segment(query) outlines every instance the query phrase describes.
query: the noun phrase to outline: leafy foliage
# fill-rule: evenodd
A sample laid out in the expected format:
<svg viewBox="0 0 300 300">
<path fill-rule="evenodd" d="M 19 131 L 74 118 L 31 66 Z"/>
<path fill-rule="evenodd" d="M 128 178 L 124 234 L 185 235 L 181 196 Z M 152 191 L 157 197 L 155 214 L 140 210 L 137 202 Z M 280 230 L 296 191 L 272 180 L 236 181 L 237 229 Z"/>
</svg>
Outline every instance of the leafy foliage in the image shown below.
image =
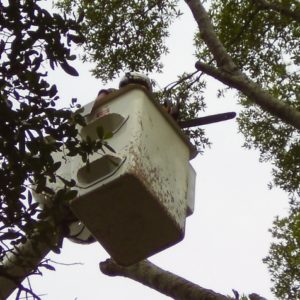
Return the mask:
<svg viewBox="0 0 300 300">
<path fill-rule="evenodd" d="M 197 72 L 190 74 L 185 73 L 180 76 L 178 76 L 178 80 L 170 84 L 163 89 L 156 93 L 156 97 L 162 106 L 165 101 L 170 102 L 174 106 L 179 106 L 179 113 L 178 120 L 182 121 L 191 119 L 196 118 L 199 112 L 205 110 L 206 106 L 203 95 L 204 90 L 206 85 Z M 185 133 L 191 140 L 195 145 L 200 153 L 202 153 L 206 147 L 211 145 L 208 139 L 205 134 L 205 129 L 198 127 L 191 129 L 185 129 Z"/>
<path fill-rule="evenodd" d="M 81 29 L 87 41 L 84 46 L 85 54 L 82 60 L 87 61 L 96 62 L 96 66 L 93 70 L 93 74 L 97 77 L 105 81 L 112 79 L 122 71 L 140 71 L 149 72 L 155 70 L 161 70 L 160 55 L 167 53 L 167 49 L 164 43 L 165 38 L 168 36 L 168 29 L 172 20 L 181 14 L 176 8 L 177 0 L 161 1 L 153 0 L 135 1 L 137 0 L 125 1 L 116 0 L 110 1 L 103 1 L 59 0 L 56 5 L 69 14 L 73 13 L 79 16 L 84 16 L 81 25 Z"/>
<path fill-rule="evenodd" d="M 270 273 L 272 274 L 272 280 L 274 283 L 273 293 L 280 299 L 300 299 L 300 218 L 299 202 L 292 200 L 290 212 L 288 217 L 280 218 L 276 218 L 274 225 L 271 231 L 272 235 L 275 240 L 272 244 L 270 249 L 269 256 L 264 259 L 264 262 L 268 265 Z"/>
<path fill-rule="evenodd" d="M 299 21 L 291 16 L 274 10 L 273 6 L 268 6 L 269 1 L 255 0 L 242 1 L 236 0 L 212 1 L 210 13 L 217 32 L 221 40 L 239 68 L 247 74 L 261 86 L 278 99 L 290 105 L 291 109 L 300 110 L 300 89 L 299 84 L 300 76 L 299 72 L 300 38 Z M 258 148 L 261 153 L 261 161 L 272 161 L 273 165 L 274 184 L 289 192 L 299 191 L 300 182 L 299 163 L 299 132 L 255 106 L 243 96 L 239 94 L 240 102 L 245 108 L 239 117 L 239 126 L 246 139 L 245 146 L 249 148 Z M 298 1 L 272 1 L 272 4 L 292 12 L 300 12 L 300 5 Z M 199 57 L 208 51 L 199 43 Z"/>
<path fill-rule="evenodd" d="M 288 104 L 291 110 L 300 110 L 300 89 L 299 85 L 300 77 L 299 69 L 300 43 L 299 17 L 300 9 L 299 1 L 232 0 L 222 1 L 211 1 L 210 14 L 214 24 L 216 32 L 237 66 L 258 84 L 279 100 Z M 270 115 L 255 105 L 243 95 L 239 94 L 239 100 L 244 108 L 238 119 L 240 130 L 246 138 L 245 147 L 260 149 L 260 161 L 270 161 L 273 165 L 273 183 L 296 197 L 299 193 L 300 181 L 300 174 L 299 170 L 300 162 L 300 138 L 299 131 Z M 274 292 L 281 299 L 299 299 L 299 279 L 300 275 L 299 264 L 299 204 L 293 200 L 289 217 L 276 219 L 271 231 L 275 240 L 272 244 L 269 255 L 264 261 L 268 264 L 274 284 Z M 198 56 L 203 58 L 206 54 L 211 57 L 206 47 L 201 41 L 201 37 L 197 35 Z"/>
<path fill-rule="evenodd" d="M 48 186 L 48 182 L 54 182 L 59 179 L 55 175 L 62 162 L 55 162 L 51 154 L 64 150 L 65 155 L 81 155 L 86 161 L 89 154 L 99 148 L 102 144 L 78 140 L 76 125 L 86 123 L 79 113 L 78 107 L 74 98 L 70 109 L 56 109 L 55 105 L 59 98 L 56 86 L 47 83 L 47 72 L 44 71 L 48 64 L 53 70 L 60 66 L 65 72 L 73 76 L 78 76 L 77 71 L 68 63 L 76 58 L 70 51 L 71 44 L 80 44 L 83 40 L 79 29 L 78 20 L 57 14 L 52 14 L 38 5 L 39 0 L 19 0 L 0 3 L 0 57 L 1 61 L 0 70 L 0 183 L 0 262 L 4 259 L 6 254 L 16 245 L 23 244 L 38 232 L 45 232 L 41 235 L 48 243 L 51 236 L 66 228 L 65 223 L 74 218 L 68 209 L 67 202 L 74 194 L 74 182 L 64 181 L 66 187 L 57 193 Z M 36 193 L 42 193 L 53 199 L 53 206 L 41 212 L 38 204 L 34 202 L 31 190 L 34 187 Z M 53 250 L 59 251 L 60 240 Z M 58 197 L 65 201 L 57 201 Z"/>
<path fill-rule="evenodd" d="M 59 67 L 72 76 L 78 76 L 77 72 L 69 63 L 77 58 L 70 51 L 72 44 L 82 45 L 84 50 L 83 60 L 96 63 L 93 74 L 104 81 L 112 79 L 122 71 L 141 71 L 148 72 L 161 70 L 160 57 L 168 51 L 164 43 L 170 23 L 181 13 L 176 8 L 177 0 L 114 1 L 58 0 L 57 5 L 64 13 L 50 13 L 39 5 L 40 0 L 9 0 L 0 3 L 0 137 L 0 262 L 13 246 L 24 243 L 38 231 L 45 234 L 45 242 L 49 242 L 49 233 L 62 232 L 67 235 L 67 223 L 75 219 L 68 208 L 68 201 L 76 195 L 74 188 L 75 183 L 55 175 L 61 164 L 53 159 L 53 153 L 63 152 L 63 157 L 79 155 L 88 163 L 89 154 L 108 146 L 101 137 L 98 141 L 78 141 L 76 124 L 85 124 L 74 98 L 70 109 L 55 109 L 56 103 L 59 98 L 56 86 L 48 83 L 45 69 L 49 66 L 54 70 Z M 292 109 L 300 110 L 299 98 L 300 92 L 299 84 L 299 20 L 294 17 L 300 10 L 300 2 L 284 0 L 273 2 L 285 9 L 276 9 L 265 0 L 217 0 L 211 2 L 210 14 L 218 34 L 235 63 L 256 82 L 277 98 L 289 104 Z M 245 107 L 239 119 L 240 129 L 246 137 L 245 147 L 261 149 L 261 161 L 272 161 L 274 165 L 274 183 L 289 192 L 299 192 L 300 175 L 299 170 L 299 132 L 252 105 L 248 99 L 239 94 L 240 103 Z M 299 295 L 299 242 L 299 205 L 293 205 L 290 218 L 276 220 L 272 233 L 279 242 L 273 244 L 270 255 L 266 260 L 275 281 L 275 293 L 284 299 L 296 299 Z M 175 104 L 180 103 L 182 120 L 196 117 L 197 113 L 206 107 L 201 93 L 206 85 L 199 74 L 195 73 L 188 76 L 184 73 L 176 83 L 172 84 L 157 94 L 159 101 L 169 100 Z M 36 193 L 42 193 L 52 201 L 53 205 L 42 211 L 34 201 L 30 189 L 33 185 Z M 198 57 L 213 64 L 212 56 L 198 34 L 195 39 Z M 186 131 L 188 135 L 193 138 L 200 151 L 209 143 L 202 129 Z M 58 180 L 62 181 L 66 187 L 56 192 L 47 185 Z M 58 253 L 62 240 L 51 248 Z M 46 268 L 53 269 L 52 265 L 42 264 Z"/>
<path fill-rule="evenodd" d="M 47 67 L 55 70 L 60 67 L 71 76 L 79 76 L 78 72 L 69 63 L 77 58 L 71 51 L 72 45 L 84 46 L 85 52 L 84 60 L 95 60 L 97 65 L 93 73 L 104 80 L 109 80 L 124 69 L 144 71 L 160 70 L 159 57 L 167 52 L 164 41 L 168 34 L 167 30 L 171 21 L 180 14 L 176 9 L 176 1 L 75 1 L 61 1 L 58 5 L 66 10 L 64 14 L 52 13 L 41 7 L 40 0 L 18 0 L 0 2 L 0 57 L 1 61 L 0 70 L 0 165 L 0 261 L 4 260 L 7 253 L 16 246 L 24 244 L 28 240 L 34 241 L 38 231 L 40 242 L 46 242 L 55 253 L 60 251 L 63 236 L 68 235 L 68 224 L 75 219 L 68 206 L 68 201 L 76 196 L 75 181 L 68 181 L 56 174 L 62 163 L 54 160 L 53 156 L 57 153 L 62 153 L 62 160 L 70 156 L 80 155 L 84 161 L 88 163 L 90 154 L 97 150 L 106 148 L 113 150 L 105 141 L 105 134 L 99 130 L 99 138 L 96 142 L 89 139 L 82 141 L 78 139 L 77 125 L 85 125 L 85 121 L 80 114 L 80 107 L 73 98 L 69 109 L 57 109 L 56 104 L 59 98 L 56 85 L 47 82 Z M 185 102 L 184 109 L 188 115 L 192 115 L 203 106 L 203 99 L 199 102 Z M 41 194 L 52 203 L 41 209 L 33 199 L 32 189 L 37 194 Z M 61 180 L 65 188 L 54 190 L 51 184 Z M 33 271 L 40 274 L 40 268 L 54 269 L 51 265 L 40 263 L 39 268 Z M 189 93 L 182 88 L 175 91 L 182 96 L 188 97 Z M 53 235 L 62 237 L 53 245 Z M 21 291 L 30 292 L 20 285 Z M 194 85 L 194 93 L 201 87 L 201 83 L 197 89 Z"/>
</svg>

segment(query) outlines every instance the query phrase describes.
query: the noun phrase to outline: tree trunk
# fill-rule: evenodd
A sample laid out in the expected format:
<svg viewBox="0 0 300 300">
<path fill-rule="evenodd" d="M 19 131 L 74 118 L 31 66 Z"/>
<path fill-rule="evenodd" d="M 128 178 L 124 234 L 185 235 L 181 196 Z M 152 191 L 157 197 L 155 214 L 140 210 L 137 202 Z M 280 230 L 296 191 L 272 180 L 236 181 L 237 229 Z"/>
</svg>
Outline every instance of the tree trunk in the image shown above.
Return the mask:
<svg viewBox="0 0 300 300">
<path fill-rule="evenodd" d="M 36 232 L 38 233 L 27 240 L 25 244 L 18 246 L 10 252 L 6 256 L 3 263 L 0 267 L 0 300 L 4 300 L 8 298 L 20 285 L 23 280 L 31 273 L 35 270 L 44 257 L 49 253 L 51 249 L 51 245 L 55 245 L 60 238 L 57 233 L 49 233 L 47 236 L 47 243 L 45 240 L 45 233 Z"/>
</svg>

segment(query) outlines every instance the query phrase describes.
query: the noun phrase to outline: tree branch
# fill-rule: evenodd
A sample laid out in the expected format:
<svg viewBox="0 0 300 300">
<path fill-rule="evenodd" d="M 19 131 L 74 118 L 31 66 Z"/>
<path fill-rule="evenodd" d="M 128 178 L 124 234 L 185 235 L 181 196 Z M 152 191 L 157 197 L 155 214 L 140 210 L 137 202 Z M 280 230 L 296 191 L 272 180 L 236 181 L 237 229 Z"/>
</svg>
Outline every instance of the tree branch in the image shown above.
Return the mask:
<svg viewBox="0 0 300 300">
<path fill-rule="evenodd" d="M 197 23 L 203 39 L 217 62 L 218 69 L 198 61 L 196 64 L 196 68 L 229 86 L 237 89 L 245 95 L 256 104 L 272 115 L 280 119 L 286 123 L 300 130 L 300 112 L 269 94 L 239 70 L 228 53 L 216 34 L 214 30 L 209 17 L 205 9 L 199 0 L 185 0 L 192 12 Z"/>
<path fill-rule="evenodd" d="M 289 17 L 296 21 L 300 23 L 300 11 L 295 9 L 296 10 L 291 10 L 291 9 L 281 4 L 277 3 L 270 3 L 269 1 L 263 0 L 251 0 L 254 2 L 258 4 L 259 4 L 262 9 L 270 9 L 288 17 Z"/>
<path fill-rule="evenodd" d="M 237 68 L 229 54 L 227 52 L 224 46 L 218 38 L 212 25 L 209 17 L 205 9 L 199 0 L 185 0 L 191 11 L 194 17 L 194 18 L 198 25 L 200 33 L 202 38 L 213 55 L 218 67 L 229 72 L 235 72 Z"/>
<path fill-rule="evenodd" d="M 101 272 L 109 276 L 122 276 L 130 278 L 162 293 L 177 300 L 226 300 L 233 299 L 195 284 L 185 279 L 160 268 L 146 260 L 128 267 L 124 267 L 117 264 L 111 259 L 109 259 L 99 264 Z"/>
<path fill-rule="evenodd" d="M 196 68 L 201 71 L 211 76 L 225 84 L 240 91 L 250 99 L 264 110 L 268 112 L 272 115 L 300 130 L 300 112 L 269 94 L 260 87 L 255 83 L 248 78 L 247 76 L 240 72 L 233 75 L 229 73 L 220 70 L 214 67 L 198 61 L 196 64 Z"/>
<path fill-rule="evenodd" d="M 43 258 L 50 252 L 51 248 L 51 244 L 54 245 L 56 244 L 58 240 L 62 238 L 57 232 L 49 232 L 45 240 L 45 231 L 41 232 L 38 232 L 31 238 L 27 240 L 25 244 L 17 247 L 11 252 L 7 255 L 4 261 L 0 266 L 0 300 L 3 300 L 7 299 L 26 277 L 34 270 L 35 270 Z M 24 287 L 21 288 L 24 290 Z"/>
</svg>

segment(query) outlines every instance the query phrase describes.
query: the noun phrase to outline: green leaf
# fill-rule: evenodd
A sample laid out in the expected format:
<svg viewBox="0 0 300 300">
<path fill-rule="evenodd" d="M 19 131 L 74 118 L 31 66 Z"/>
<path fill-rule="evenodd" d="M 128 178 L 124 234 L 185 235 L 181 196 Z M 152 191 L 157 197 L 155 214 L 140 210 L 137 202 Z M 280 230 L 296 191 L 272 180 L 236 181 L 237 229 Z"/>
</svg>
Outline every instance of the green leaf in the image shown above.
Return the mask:
<svg viewBox="0 0 300 300">
<path fill-rule="evenodd" d="M 116 152 L 109 144 L 105 143 L 102 145 L 107 148 L 109 150 L 114 153 L 116 153 Z"/>
<path fill-rule="evenodd" d="M 113 132 L 109 131 L 107 133 L 106 131 L 103 137 L 104 140 L 109 139 L 113 137 Z"/>
<path fill-rule="evenodd" d="M 84 117 L 80 114 L 76 112 L 75 116 L 74 117 L 75 121 L 80 125 L 82 126 L 86 126 L 86 121 Z"/>
<path fill-rule="evenodd" d="M 79 74 L 74 67 L 70 66 L 66 61 L 62 61 L 61 63 L 60 61 L 60 65 L 65 72 L 72 76 L 79 76 Z"/>
<path fill-rule="evenodd" d="M 75 198 L 77 196 L 78 192 L 77 190 L 68 190 L 64 196 L 64 200 L 67 201 L 71 200 Z"/>
<path fill-rule="evenodd" d="M 0 236 L 0 240 L 4 241 L 5 240 L 10 240 L 18 238 L 21 234 L 18 232 L 11 230 L 5 233 Z"/>
<path fill-rule="evenodd" d="M 54 271 L 56 270 L 55 267 L 51 266 L 53 265 L 46 264 L 42 264 L 39 266 L 44 267 L 49 270 Z"/>
<path fill-rule="evenodd" d="M 53 172 L 57 171 L 61 166 L 63 164 L 59 161 L 60 162 L 55 162 L 53 166 Z"/>
<path fill-rule="evenodd" d="M 61 176 L 59 175 L 55 175 L 68 187 L 74 187 L 76 185 L 76 181 L 72 179 L 70 180 L 71 181 L 67 180 Z"/>
<path fill-rule="evenodd" d="M 104 130 L 102 126 L 98 126 L 96 129 L 96 132 L 99 139 L 102 140 L 104 136 Z"/>
<path fill-rule="evenodd" d="M 56 95 L 58 91 L 57 92 L 57 88 L 56 85 L 52 85 L 52 86 L 49 92 L 49 97 L 52 98 Z"/>
<path fill-rule="evenodd" d="M 46 186 L 44 186 L 43 189 L 44 192 L 50 195 L 54 195 L 55 193 L 56 192 L 52 189 Z"/>
<path fill-rule="evenodd" d="M 32 194 L 30 190 L 28 190 L 27 195 L 28 204 L 31 206 L 33 197 L 32 198 Z"/>
</svg>

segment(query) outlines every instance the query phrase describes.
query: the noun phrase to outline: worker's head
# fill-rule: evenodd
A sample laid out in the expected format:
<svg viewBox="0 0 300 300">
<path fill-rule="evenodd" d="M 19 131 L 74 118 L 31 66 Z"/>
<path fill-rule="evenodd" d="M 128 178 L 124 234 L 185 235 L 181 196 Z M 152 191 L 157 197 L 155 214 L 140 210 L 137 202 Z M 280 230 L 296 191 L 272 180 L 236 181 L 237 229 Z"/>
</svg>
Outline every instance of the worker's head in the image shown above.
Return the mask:
<svg viewBox="0 0 300 300">
<path fill-rule="evenodd" d="M 115 91 L 116 91 L 116 89 L 110 88 L 108 89 L 100 89 L 97 95 L 97 97 L 94 102 L 94 104 L 92 109 L 91 114 L 95 114 L 94 113 L 97 107 L 99 107 L 102 103 L 104 98 L 111 93 Z"/>
<path fill-rule="evenodd" d="M 102 96 L 108 95 L 108 90 L 106 89 L 102 89 L 98 92 L 97 97 Z"/>
<path fill-rule="evenodd" d="M 119 84 L 119 88 L 121 88 L 129 84 L 138 84 L 143 86 L 148 90 L 151 92 L 152 92 L 152 85 L 150 79 L 146 76 L 140 73 L 136 72 L 129 72 L 125 74 L 125 75 L 121 80 Z"/>
<path fill-rule="evenodd" d="M 115 91 L 116 91 L 116 89 L 110 88 L 108 89 L 101 89 L 98 93 L 97 98 L 96 98 L 94 106 L 98 106 L 102 101 L 103 98 L 108 95 Z"/>
</svg>

